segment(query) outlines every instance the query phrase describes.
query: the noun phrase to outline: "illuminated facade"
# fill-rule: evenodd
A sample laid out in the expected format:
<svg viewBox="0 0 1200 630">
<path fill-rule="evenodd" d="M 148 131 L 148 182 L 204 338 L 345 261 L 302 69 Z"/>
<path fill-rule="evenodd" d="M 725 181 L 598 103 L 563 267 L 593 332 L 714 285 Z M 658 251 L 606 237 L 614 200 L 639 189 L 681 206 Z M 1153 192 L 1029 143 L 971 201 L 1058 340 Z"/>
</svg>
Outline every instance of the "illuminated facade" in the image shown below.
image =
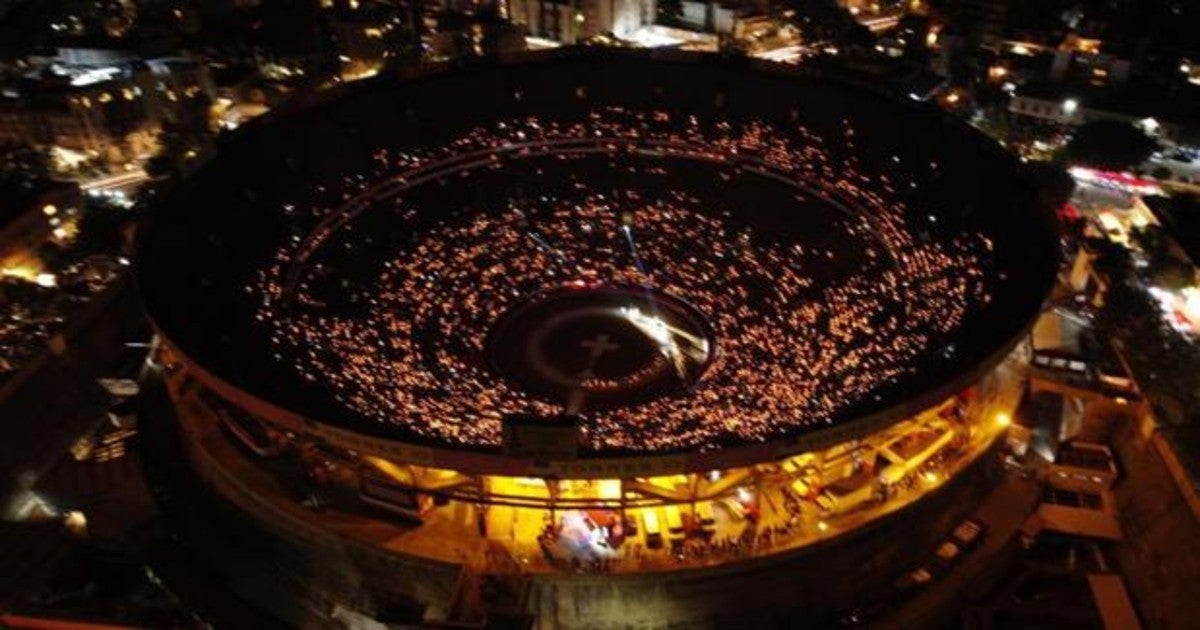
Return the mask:
<svg viewBox="0 0 1200 630">
<path fill-rule="evenodd" d="M 621 522 L 652 553 L 632 556 L 629 545 L 614 550 L 605 571 L 666 570 L 720 561 L 714 557 L 689 558 L 681 549 L 696 530 L 726 537 L 749 517 L 765 525 L 786 527 L 786 535 L 738 551 L 738 556 L 776 553 L 819 541 L 828 530 L 843 531 L 907 506 L 974 463 L 1006 430 L 1024 384 L 1028 353 L 1023 345 L 969 388 L 935 405 L 864 436 L 784 456 L 785 447 L 758 449 L 757 455 L 743 454 L 744 464 L 708 469 L 706 461 L 729 459 L 679 456 L 543 462 L 515 459 L 505 461 L 447 453 L 283 419 L 253 415 L 204 385 L 204 372 L 193 372 L 164 344 L 157 357 L 171 375 L 168 382 L 186 432 L 203 452 L 195 457 L 216 462 L 233 456 L 266 463 L 295 453 L 300 461 L 288 464 L 325 483 L 359 495 L 359 499 L 410 522 L 444 518 L 460 505 L 472 514 L 464 525 L 483 520 L 490 538 L 532 570 L 550 572 L 572 567 L 573 556 L 539 548 L 538 538 L 547 522 L 573 514 L 597 520 L 598 513 Z M 454 556 L 452 547 L 434 554 Z M 211 447 L 218 435 L 225 443 Z M 492 474 L 481 472 L 499 464 Z"/>
<path fill-rule="evenodd" d="M 511 0 L 508 4 L 509 18 L 516 23 L 525 25 L 530 35 L 569 44 L 573 44 L 600 34 L 611 33 L 620 38 L 627 38 L 640 28 L 654 23 L 656 18 L 656 3 L 652 0 L 618 0 L 611 2 L 584 1 L 575 3 L 546 0 Z"/>
</svg>

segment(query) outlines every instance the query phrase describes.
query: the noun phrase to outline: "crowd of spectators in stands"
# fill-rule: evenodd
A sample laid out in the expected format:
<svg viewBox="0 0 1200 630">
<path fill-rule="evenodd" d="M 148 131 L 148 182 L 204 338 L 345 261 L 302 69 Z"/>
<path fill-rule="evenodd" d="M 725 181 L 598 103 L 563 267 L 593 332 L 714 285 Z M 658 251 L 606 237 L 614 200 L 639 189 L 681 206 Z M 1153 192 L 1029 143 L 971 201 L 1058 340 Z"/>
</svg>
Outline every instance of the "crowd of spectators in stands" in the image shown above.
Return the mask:
<svg viewBox="0 0 1200 630">
<path fill-rule="evenodd" d="M 377 151 L 377 172 L 347 176 L 340 186 L 321 184 L 313 196 L 326 201 L 307 208 L 288 203 L 282 213 L 310 231 L 283 243 L 248 291 L 260 298 L 259 320 L 283 361 L 359 414 L 430 439 L 471 446 L 499 445 L 501 417 L 515 412 L 557 413 L 555 404 L 534 399 L 493 372 L 483 350 L 492 323 L 513 306 L 539 292 L 574 283 L 650 286 L 689 302 L 709 318 L 717 339 L 717 356 L 689 395 L 660 398 L 639 406 L 587 413 L 583 426 L 585 447 L 602 450 L 653 451 L 715 448 L 724 443 L 764 441 L 801 428 L 834 423 L 849 406 L 919 370 L 919 358 L 942 343 L 975 310 L 990 301 L 991 242 L 984 234 L 967 231 L 938 236 L 922 228 L 936 223 L 938 216 L 905 206 L 898 191 L 922 184 L 909 168 L 886 172 L 860 172 L 855 161 L 831 154 L 829 142 L 852 146 L 853 128 L 829 141 L 799 125 L 712 121 L 655 112 L 604 109 L 581 121 L 562 123 L 531 117 L 480 128 L 435 148 Z M 470 169 L 504 170 L 511 162 L 534 159 L 560 159 L 580 165 L 569 184 L 545 181 L 549 193 L 508 200 L 503 211 L 432 223 L 402 247 L 380 251 L 371 234 L 354 228 L 361 214 L 386 206 L 403 223 L 418 211 L 404 208 L 403 190 L 455 176 L 469 186 Z M 850 216 L 842 244 L 822 249 L 795 235 L 784 239 L 755 230 L 742 214 L 777 210 L 753 207 L 718 212 L 690 192 L 688 179 L 651 153 L 757 174 L 794 186 L 798 195 L 820 199 Z M 327 273 L 338 257 L 382 257 L 382 274 L 342 279 L 340 286 L 358 307 L 351 313 L 326 308 L 313 270 Z M 616 158 L 629 168 L 668 172 L 660 189 L 593 190 L 587 175 L 595 160 Z M 810 273 L 811 260 L 822 255 L 830 265 L 853 258 L 857 266 L 836 283 L 827 283 Z"/>
</svg>

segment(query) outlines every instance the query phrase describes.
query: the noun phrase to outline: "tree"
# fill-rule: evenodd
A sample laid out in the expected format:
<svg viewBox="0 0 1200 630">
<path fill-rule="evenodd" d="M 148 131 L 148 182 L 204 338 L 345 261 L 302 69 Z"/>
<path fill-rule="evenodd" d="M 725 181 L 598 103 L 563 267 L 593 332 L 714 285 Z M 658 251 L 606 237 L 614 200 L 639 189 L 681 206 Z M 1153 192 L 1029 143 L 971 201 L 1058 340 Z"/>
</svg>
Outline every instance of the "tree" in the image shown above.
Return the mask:
<svg viewBox="0 0 1200 630">
<path fill-rule="evenodd" d="M 1078 128 L 1074 135 L 1064 148 L 1063 155 L 1070 162 L 1108 170 L 1126 170 L 1145 161 L 1157 147 L 1157 142 L 1132 125 L 1123 122 L 1108 120 L 1087 123 Z"/>
<path fill-rule="evenodd" d="M 1036 162 L 1027 165 L 1027 170 L 1037 190 L 1039 202 L 1048 208 L 1056 210 L 1069 200 L 1075 189 L 1074 179 L 1060 166 L 1042 162 Z"/>
<path fill-rule="evenodd" d="M 97 254 L 111 254 L 122 251 L 129 245 L 130 237 L 129 230 L 137 215 L 129 210 L 102 199 L 89 197 L 85 199 L 78 223 L 77 235 L 74 240 L 58 251 L 57 258 L 63 264 L 79 262 Z"/>
<path fill-rule="evenodd" d="M 210 117 L 212 99 L 203 93 L 187 99 L 174 113 L 174 119 L 164 122 L 159 137 L 159 152 L 147 162 L 146 169 L 149 174 L 159 179 L 179 175 L 185 172 L 189 162 L 210 148 L 213 140 L 214 129 Z"/>
<path fill-rule="evenodd" d="M 850 47 L 869 48 L 874 45 L 875 38 L 869 29 L 857 21 L 852 14 L 834 0 L 783 0 L 782 8 L 793 11 L 794 19 L 804 35 L 806 40 L 831 42 L 840 47 Z"/>
<path fill-rule="evenodd" d="M 146 171 L 152 176 L 158 179 L 181 175 L 189 161 L 195 159 L 211 142 L 210 134 L 176 123 L 167 122 L 163 124 L 162 131 L 159 136 L 159 152 L 146 163 Z"/>
<path fill-rule="evenodd" d="M 1171 238 L 1162 227 L 1148 226 L 1136 233 L 1137 241 L 1145 254 L 1147 265 L 1144 273 L 1153 285 L 1174 290 L 1179 290 L 1192 285 L 1196 277 L 1191 264 L 1177 256 L 1171 244 Z"/>
<path fill-rule="evenodd" d="M 1097 256 L 1093 263 L 1093 268 L 1098 272 L 1108 277 L 1113 284 L 1124 284 L 1128 278 L 1131 268 L 1131 257 L 1128 249 L 1121 245 L 1112 242 L 1106 239 L 1098 239 L 1091 243 Z"/>
<path fill-rule="evenodd" d="M 1195 272 L 1190 264 L 1173 256 L 1168 256 L 1163 258 L 1151 259 L 1147 274 L 1151 282 L 1156 286 L 1177 291 L 1192 286 L 1195 280 Z"/>
</svg>

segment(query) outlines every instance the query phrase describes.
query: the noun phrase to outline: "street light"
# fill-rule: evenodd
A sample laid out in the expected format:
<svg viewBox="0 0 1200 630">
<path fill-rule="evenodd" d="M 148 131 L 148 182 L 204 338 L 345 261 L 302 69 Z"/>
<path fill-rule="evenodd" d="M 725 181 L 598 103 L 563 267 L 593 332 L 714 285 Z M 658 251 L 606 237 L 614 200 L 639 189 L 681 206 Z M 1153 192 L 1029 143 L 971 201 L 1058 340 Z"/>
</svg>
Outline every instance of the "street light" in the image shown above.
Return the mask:
<svg viewBox="0 0 1200 630">
<path fill-rule="evenodd" d="M 1012 419 L 1010 414 L 1006 412 L 1001 411 L 996 413 L 995 417 L 995 421 L 998 426 L 1003 427 L 1007 427 L 1011 425 Z"/>
<path fill-rule="evenodd" d="M 1065 114 L 1069 116 L 1074 114 L 1078 108 L 1079 104 L 1078 100 L 1074 98 L 1068 98 L 1063 101 L 1062 105 L 1062 109 Z"/>
</svg>

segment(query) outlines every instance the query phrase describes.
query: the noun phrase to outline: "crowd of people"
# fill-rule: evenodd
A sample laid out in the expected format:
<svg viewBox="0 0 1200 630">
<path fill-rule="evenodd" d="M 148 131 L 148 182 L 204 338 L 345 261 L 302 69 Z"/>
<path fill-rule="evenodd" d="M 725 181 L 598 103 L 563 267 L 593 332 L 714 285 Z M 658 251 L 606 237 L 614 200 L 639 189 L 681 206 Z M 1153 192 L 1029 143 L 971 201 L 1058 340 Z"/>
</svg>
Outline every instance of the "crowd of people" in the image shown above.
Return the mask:
<svg viewBox="0 0 1200 630">
<path fill-rule="evenodd" d="M 560 413 L 555 404 L 531 397 L 493 370 L 486 358 L 486 338 L 495 320 L 531 295 L 574 283 L 648 286 L 687 301 L 707 317 L 716 336 L 716 355 L 702 378 L 686 395 L 663 397 L 638 406 L 591 412 L 582 421 L 586 449 L 643 452 L 715 448 L 724 444 L 765 441 L 797 430 L 836 423 L 852 406 L 920 371 L 920 357 L 950 339 L 971 312 L 988 304 L 994 273 L 989 238 L 976 231 L 934 232 L 937 215 L 905 205 L 900 190 L 921 185 L 914 169 L 862 173 L 845 152 L 854 145 L 852 127 L 830 141 L 796 123 L 786 127 L 757 121 L 729 122 L 609 108 L 581 120 L 559 123 L 532 117 L 477 129 L 430 149 L 379 150 L 374 156 L 377 172 L 347 176 L 340 186 L 319 186 L 311 207 L 285 206 L 282 212 L 308 233 L 288 239 L 247 290 L 259 297 L 258 319 L 283 362 L 363 417 L 398 426 L 412 435 L 467 446 L 499 446 L 505 413 Z M 754 213 L 787 212 L 790 208 L 743 207 L 737 198 L 720 203 L 692 192 L 688 179 L 672 169 L 676 158 L 711 165 L 722 177 L 751 173 L 793 187 L 797 198 L 818 199 L 840 222 L 844 232 L 836 245 L 792 234 L 782 237 L 756 225 Z M 555 159 L 578 167 L 566 182 L 528 182 L 535 194 L 505 199 L 500 210 L 435 221 L 422 216 L 434 210 L 406 206 L 404 191 L 454 176 L 469 187 L 471 169 L 503 170 L 516 161 Z M 311 280 L 313 269 L 328 271 L 340 257 L 381 256 L 382 274 L 344 278 L 336 285 L 357 307 L 350 311 L 322 307 L 330 283 Z M 376 208 L 388 208 L 403 226 L 422 225 L 403 246 L 382 248 L 372 231 L 355 228 L 358 218 Z M 661 176 L 662 186 L 614 189 L 593 186 L 588 169 L 619 159 L 620 167 Z M 817 269 L 839 267 L 836 282 Z"/>
</svg>

